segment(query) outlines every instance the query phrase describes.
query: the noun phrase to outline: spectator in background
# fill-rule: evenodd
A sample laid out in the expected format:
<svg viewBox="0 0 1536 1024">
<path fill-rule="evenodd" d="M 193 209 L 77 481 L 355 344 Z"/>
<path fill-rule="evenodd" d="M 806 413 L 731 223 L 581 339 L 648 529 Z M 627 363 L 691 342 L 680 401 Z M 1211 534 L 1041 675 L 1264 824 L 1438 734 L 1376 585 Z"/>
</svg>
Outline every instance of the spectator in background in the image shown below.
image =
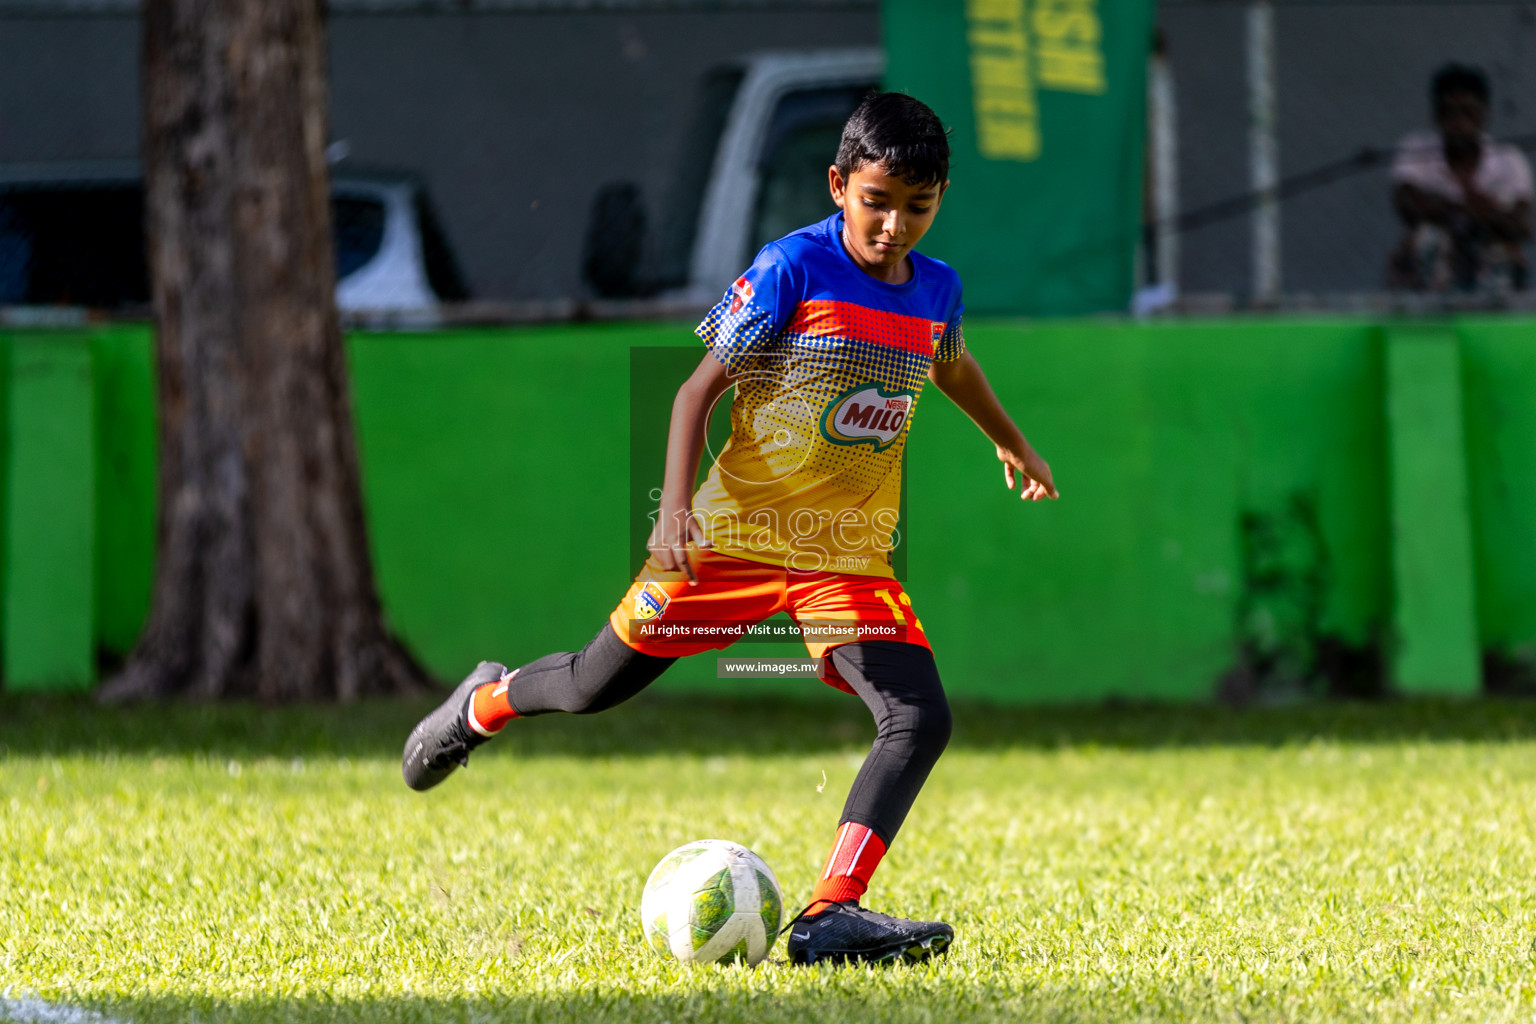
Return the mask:
<svg viewBox="0 0 1536 1024">
<path fill-rule="evenodd" d="M 1404 237 L 1391 258 L 1391 282 L 1394 287 L 1425 291 L 1506 291 L 1526 288 L 1529 271 L 1521 245 L 1531 237 L 1533 188 L 1531 166 L 1517 147 L 1496 142 L 1486 131 L 1491 100 L 1488 78 L 1478 69 L 1452 63 L 1435 73 L 1431 93 L 1438 132 L 1411 133 L 1400 142 L 1393 162 L 1394 205 L 1405 226 Z"/>
</svg>

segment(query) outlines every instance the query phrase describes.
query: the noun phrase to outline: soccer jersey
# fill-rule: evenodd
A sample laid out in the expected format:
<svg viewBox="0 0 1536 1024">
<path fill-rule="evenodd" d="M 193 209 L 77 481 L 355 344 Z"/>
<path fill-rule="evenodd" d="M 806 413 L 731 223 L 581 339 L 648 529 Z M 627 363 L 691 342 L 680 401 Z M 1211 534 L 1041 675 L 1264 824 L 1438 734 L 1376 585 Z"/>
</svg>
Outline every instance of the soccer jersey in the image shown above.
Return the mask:
<svg viewBox="0 0 1536 1024">
<path fill-rule="evenodd" d="M 716 551 L 801 572 L 829 571 L 891 578 L 890 555 L 897 522 L 905 441 L 930 364 L 957 359 L 964 353 L 959 276 L 946 264 L 913 252 L 911 280 L 898 286 L 879 281 L 858 268 L 841 243 L 841 212 L 766 246 L 699 326 L 696 332 L 737 379 L 729 442 L 715 455 L 707 478 L 693 504 Z"/>
</svg>

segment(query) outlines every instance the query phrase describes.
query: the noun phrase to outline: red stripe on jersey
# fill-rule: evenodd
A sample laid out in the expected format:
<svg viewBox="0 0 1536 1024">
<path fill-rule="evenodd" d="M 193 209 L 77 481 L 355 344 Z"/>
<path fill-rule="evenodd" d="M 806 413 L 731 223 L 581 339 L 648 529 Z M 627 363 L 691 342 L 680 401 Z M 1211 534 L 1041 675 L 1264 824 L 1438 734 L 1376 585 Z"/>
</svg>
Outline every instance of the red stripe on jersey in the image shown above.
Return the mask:
<svg viewBox="0 0 1536 1024">
<path fill-rule="evenodd" d="M 879 310 L 843 301 L 818 300 L 799 302 L 794 316 L 786 329 L 788 333 L 807 335 L 811 337 L 834 337 L 867 342 L 931 356 L 944 326 L 934 329 L 935 321 Z"/>
</svg>

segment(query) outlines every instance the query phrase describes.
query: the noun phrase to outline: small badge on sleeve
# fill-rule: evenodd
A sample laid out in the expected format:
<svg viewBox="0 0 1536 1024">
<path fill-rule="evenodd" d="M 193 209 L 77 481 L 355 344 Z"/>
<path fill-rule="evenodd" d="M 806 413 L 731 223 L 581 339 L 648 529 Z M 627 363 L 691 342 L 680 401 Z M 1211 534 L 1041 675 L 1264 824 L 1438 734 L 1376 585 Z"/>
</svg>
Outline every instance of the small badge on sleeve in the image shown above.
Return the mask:
<svg viewBox="0 0 1536 1024">
<path fill-rule="evenodd" d="M 737 314 L 745 304 L 753 299 L 754 291 L 752 285 L 744 276 L 734 282 L 731 288 L 732 299 L 730 306 L 730 314 Z"/>
</svg>

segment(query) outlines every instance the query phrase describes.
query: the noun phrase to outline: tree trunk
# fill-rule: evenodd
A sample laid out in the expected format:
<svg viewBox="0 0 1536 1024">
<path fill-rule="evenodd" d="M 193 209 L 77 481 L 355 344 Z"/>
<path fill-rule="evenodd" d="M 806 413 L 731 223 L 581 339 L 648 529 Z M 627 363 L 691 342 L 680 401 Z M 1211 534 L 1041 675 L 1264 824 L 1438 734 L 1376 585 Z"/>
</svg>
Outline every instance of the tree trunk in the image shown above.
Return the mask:
<svg viewBox="0 0 1536 1024">
<path fill-rule="evenodd" d="M 146 213 L 157 329 L 160 463 L 157 560 L 150 621 L 121 673 L 101 688 L 106 701 L 189 694 L 200 698 L 254 697 L 268 702 L 339 699 L 416 690 L 426 682 L 418 666 L 384 629 L 367 547 L 344 353 L 336 305 L 325 148 L 327 108 L 322 0 L 146 0 L 143 6 L 143 88 Z"/>
</svg>

